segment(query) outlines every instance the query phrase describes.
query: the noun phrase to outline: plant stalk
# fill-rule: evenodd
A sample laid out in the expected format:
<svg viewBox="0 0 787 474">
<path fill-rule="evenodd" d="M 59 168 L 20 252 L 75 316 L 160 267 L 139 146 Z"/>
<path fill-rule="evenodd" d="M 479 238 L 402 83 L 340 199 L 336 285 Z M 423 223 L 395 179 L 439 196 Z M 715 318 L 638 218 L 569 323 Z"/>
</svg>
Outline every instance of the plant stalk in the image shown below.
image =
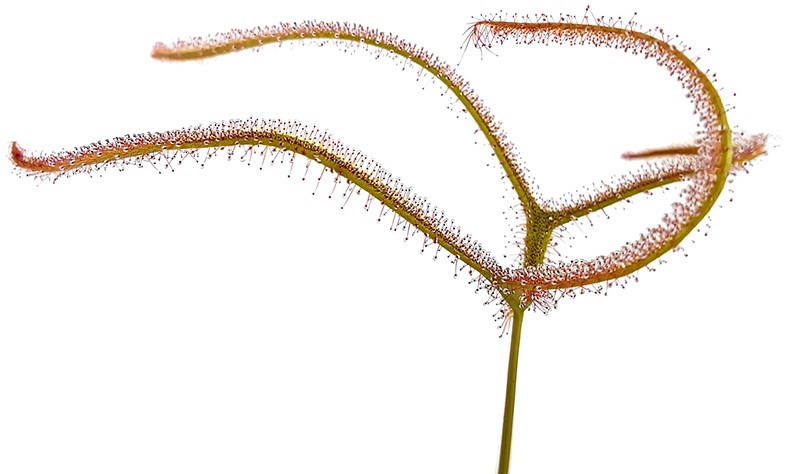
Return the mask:
<svg viewBox="0 0 787 474">
<path fill-rule="evenodd" d="M 511 338 L 505 402 L 501 446 L 500 450 L 498 474 L 508 474 L 509 470 L 512 437 L 514 417 L 515 399 L 519 352 L 520 342 L 524 311 L 520 310 L 514 310 L 512 315 L 513 321 L 511 332 Z"/>
</svg>

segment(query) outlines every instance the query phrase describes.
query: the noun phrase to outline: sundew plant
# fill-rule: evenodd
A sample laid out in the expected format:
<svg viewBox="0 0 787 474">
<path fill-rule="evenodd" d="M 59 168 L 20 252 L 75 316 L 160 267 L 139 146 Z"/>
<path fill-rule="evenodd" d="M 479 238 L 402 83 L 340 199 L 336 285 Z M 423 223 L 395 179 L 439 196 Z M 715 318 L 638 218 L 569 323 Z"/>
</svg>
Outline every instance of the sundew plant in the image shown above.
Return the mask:
<svg viewBox="0 0 787 474">
<path fill-rule="evenodd" d="M 626 172 L 555 197 L 539 189 L 539 179 L 482 96 L 457 68 L 403 37 L 355 23 L 310 20 L 243 29 L 153 45 L 151 56 L 158 61 L 178 63 L 209 60 L 218 67 L 222 59 L 252 49 L 260 54 L 245 61 L 263 61 L 267 50 L 291 43 L 343 48 L 350 54 L 362 53 L 415 72 L 418 81 L 426 83 L 424 95 L 433 90 L 448 99 L 451 113 L 472 124 L 476 149 L 505 183 L 503 205 L 511 231 L 504 253 L 488 248 L 439 205 L 439 198 L 425 195 L 372 156 L 328 131 L 330 124 L 307 125 L 294 118 L 258 117 L 229 119 L 179 128 L 132 133 L 54 152 L 28 151 L 26 143 L 11 143 L 9 154 L 20 175 L 56 182 L 87 175 L 95 178 L 114 172 L 126 172 L 148 167 L 162 174 L 191 165 L 210 168 L 217 159 L 238 161 L 252 170 L 284 169 L 281 178 L 308 185 L 307 193 L 330 198 L 341 209 L 356 207 L 431 259 L 449 262 L 449 277 L 466 281 L 491 309 L 499 336 L 509 346 L 496 472 L 507 473 L 516 452 L 513 447 L 520 353 L 525 314 L 559 312 L 560 304 L 586 294 L 606 294 L 636 282 L 674 254 L 684 254 L 688 240 L 700 245 L 708 233 L 707 216 L 735 175 L 748 173 L 749 166 L 769 151 L 768 135 L 744 132 L 728 119 L 729 108 L 714 76 L 687 45 L 661 28 L 642 27 L 636 14 L 627 18 L 600 16 L 587 9 L 575 14 L 493 14 L 474 18 L 467 26 L 462 55 L 487 55 L 502 62 L 510 48 L 550 48 L 603 49 L 654 65 L 652 72 L 675 84 L 695 123 L 684 142 L 648 142 L 640 148 L 622 149 L 613 159 L 629 167 Z M 654 195 L 671 199 L 657 217 L 630 236 L 609 238 L 619 244 L 601 252 L 579 255 L 571 251 L 576 232 L 593 232 L 593 219 L 609 220 L 635 213 L 642 200 Z M 319 305 L 309 297 L 309 286 L 318 284 L 305 275 L 298 284 L 304 286 L 304 300 L 292 302 L 292 315 Z M 257 252 L 276 252 L 261 242 L 249 242 L 240 237 L 236 245 L 248 245 Z M 298 71 L 318 78 L 327 71 L 304 65 Z M 407 298 L 406 281 L 403 288 L 389 288 L 392 298 Z M 483 194 L 483 188 L 468 182 L 468 189 Z M 285 230 L 285 223 L 267 223 L 274 229 Z M 161 75 L 160 87 L 167 87 L 166 73 Z M 527 470 L 524 461 L 511 471 Z M 391 130 L 392 139 L 408 139 Z M 635 121 L 637 112 L 626 111 Z M 296 217 L 298 209 L 286 211 Z"/>
</svg>

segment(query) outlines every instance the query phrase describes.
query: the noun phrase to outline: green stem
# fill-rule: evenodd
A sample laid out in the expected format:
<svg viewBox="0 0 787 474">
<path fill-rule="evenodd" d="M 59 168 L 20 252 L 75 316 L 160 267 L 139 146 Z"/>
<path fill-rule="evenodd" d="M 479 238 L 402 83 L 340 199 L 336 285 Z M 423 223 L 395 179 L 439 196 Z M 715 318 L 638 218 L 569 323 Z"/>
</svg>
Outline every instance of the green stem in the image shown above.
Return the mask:
<svg viewBox="0 0 787 474">
<path fill-rule="evenodd" d="M 501 447 L 500 452 L 498 474 L 508 474 L 509 470 L 513 426 L 518 363 L 522 324 L 524 312 L 518 308 L 513 311 L 513 322 L 511 330 L 511 340 L 508 369 L 506 391 Z"/>
</svg>

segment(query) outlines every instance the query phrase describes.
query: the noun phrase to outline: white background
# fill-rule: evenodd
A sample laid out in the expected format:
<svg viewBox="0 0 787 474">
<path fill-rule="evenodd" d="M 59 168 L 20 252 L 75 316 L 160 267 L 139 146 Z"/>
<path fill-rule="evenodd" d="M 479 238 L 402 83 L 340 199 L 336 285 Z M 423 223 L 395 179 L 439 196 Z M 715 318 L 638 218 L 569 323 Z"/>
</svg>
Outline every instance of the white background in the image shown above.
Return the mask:
<svg viewBox="0 0 787 474">
<path fill-rule="evenodd" d="M 259 171 L 217 158 L 201 170 L 194 164 L 160 175 L 151 168 L 69 178 L 53 185 L 15 176 L 10 162 L 0 163 L 0 473 L 344 472 L 495 472 L 509 338 L 499 339 L 493 312 L 440 255 L 438 263 L 361 209 L 361 199 L 343 211 L 323 187 L 312 197 L 316 174 L 287 180 L 287 164 Z M 289 45 L 194 64 L 161 64 L 147 57 L 152 43 L 228 29 L 307 19 L 348 20 L 395 32 L 456 65 L 470 17 L 497 11 L 583 14 L 584 2 L 497 2 L 485 8 L 464 1 L 449 7 L 416 2 L 219 2 L 196 6 L 193 2 L 133 2 L 123 6 L 27 2 L 1 7 L 0 141 L 38 150 L 68 148 L 111 136 L 252 116 L 295 119 L 327 129 L 344 142 L 367 153 L 443 207 L 496 254 L 502 254 L 508 230 L 502 212 L 511 203 L 465 118 L 457 120 L 441 90 L 398 63 L 362 51 Z M 636 284 L 563 302 L 548 316 L 529 312 L 524 323 L 512 472 L 779 473 L 787 472 L 787 344 L 787 324 L 780 299 L 787 263 L 783 252 L 784 150 L 777 147 L 723 196 L 708 233 Z M 690 140 L 692 116 L 674 112 L 675 86 L 665 77 L 641 69 L 641 60 L 584 50 L 500 48 L 496 56 L 468 50 L 459 67 L 503 124 L 547 194 L 610 176 L 622 151 Z M 629 18 L 636 9 L 640 23 L 675 33 L 702 54 L 701 65 L 716 72 L 725 99 L 735 106 L 730 121 L 748 131 L 783 135 L 784 80 L 776 53 L 781 16 L 754 0 L 727 10 L 660 1 L 634 7 L 630 2 L 594 2 L 593 12 Z M 608 251 L 638 234 L 584 223 L 574 233 L 591 235 Z M 640 214 L 634 206 L 611 217 L 623 227 Z M 654 197 L 661 208 L 647 218 L 653 223 L 669 204 Z"/>
</svg>

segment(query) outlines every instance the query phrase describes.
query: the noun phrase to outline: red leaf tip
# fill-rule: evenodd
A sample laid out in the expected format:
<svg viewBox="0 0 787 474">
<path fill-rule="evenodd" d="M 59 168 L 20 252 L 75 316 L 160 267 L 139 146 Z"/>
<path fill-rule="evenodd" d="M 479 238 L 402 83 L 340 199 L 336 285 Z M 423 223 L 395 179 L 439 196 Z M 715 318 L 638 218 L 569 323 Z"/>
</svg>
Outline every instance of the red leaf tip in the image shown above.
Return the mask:
<svg viewBox="0 0 787 474">
<path fill-rule="evenodd" d="M 10 147 L 10 151 L 9 155 L 12 162 L 18 167 L 22 168 L 26 168 L 27 161 L 25 157 L 25 151 L 20 147 L 16 141 L 12 141 Z"/>
</svg>

